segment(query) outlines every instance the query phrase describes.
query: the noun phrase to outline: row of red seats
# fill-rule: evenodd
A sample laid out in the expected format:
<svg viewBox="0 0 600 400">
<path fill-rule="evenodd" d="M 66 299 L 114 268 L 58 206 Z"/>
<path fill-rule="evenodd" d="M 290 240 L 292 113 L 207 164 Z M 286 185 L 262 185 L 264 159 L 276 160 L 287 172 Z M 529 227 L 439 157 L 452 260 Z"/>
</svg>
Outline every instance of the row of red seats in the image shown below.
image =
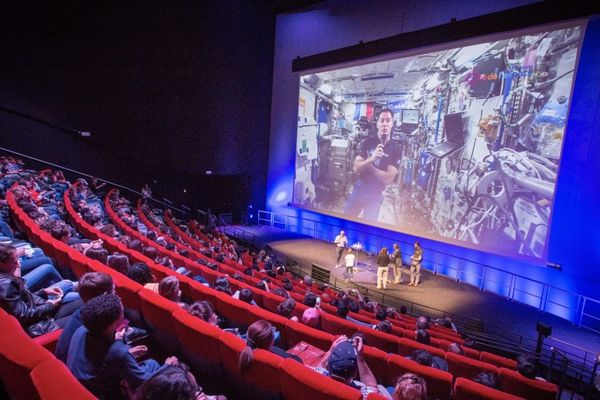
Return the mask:
<svg viewBox="0 0 600 400">
<path fill-rule="evenodd" d="M 369 328 L 359 328 L 365 335 L 373 346 L 390 353 L 397 353 L 403 355 L 407 355 L 417 348 L 427 349 L 434 355 L 445 357 L 444 352 L 438 349 L 446 349 L 451 342 L 463 344 L 464 340 L 460 338 L 452 331 L 445 327 L 433 326 L 430 330 L 433 347 L 417 344 L 412 341 L 397 341 L 385 334 L 378 335 Z M 485 352 L 480 353 L 476 350 L 464 347 L 467 357 L 481 360 L 497 366 L 516 369 L 516 361 Z M 357 331 L 356 324 L 348 322 L 336 317 L 330 317 L 325 315 L 323 319 L 323 327 L 325 331 L 340 334 L 350 335 Z M 397 320 L 391 320 L 396 326 L 404 325 L 404 329 L 393 327 L 394 335 L 414 340 L 415 319 L 412 319 L 412 326 Z M 276 307 L 282 299 L 277 296 L 271 298 L 263 296 L 263 300 L 260 305 L 271 311 L 276 312 Z M 367 323 L 374 324 L 378 322 L 375 318 L 369 318 L 351 312 L 352 317 Z M 334 316 L 335 312 L 334 307 L 323 304 L 322 308 Z M 295 315 L 300 317 L 306 307 L 300 305 L 295 311 Z M 234 291 L 240 288 L 234 281 L 232 284 Z M 459 376 L 466 376 L 457 369 L 455 373 Z M 492 366 L 488 366 L 488 370 L 493 370 Z M 470 372 L 471 368 L 465 368 Z M 150 224 L 150 221 L 145 221 Z"/>
<path fill-rule="evenodd" d="M 398 339 L 399 347 L 399 354 L 407 355 L 417 348 L 425 348 L 435 355 L 443 357 L 445 356 L 448 361 L 450 370 L 455 378 L 464 376 L 468 377 L 472 377 L 481 371 L 491 371 L 499 375 L 500 371 L 495 365 L 488 363 L 471 359 L 452 353 L 446 354 L 439 349 L 428 347 L 405 338 Z M 485 359 L 493 362 L 501 366 L 505 365 L 514 369 L 515 366 L 514 361 L 488 353 L 482 352 Z M 209 294 L 206 298 L 216 304 L 224 301 L 229 297 L 218 292 L 213 299 Z M 232 313 L 237 316 L 234 320 L 241 323 L 250 323 L 250 321 L 238 310 Z M 349 335 L 357 331 L 356 325 L 348 322 L 347 331 L 342 333 Z M 328 316 L 324 313 L 324 322 L 326 325 L 329 320 L 332 324 L 339 323 L 340 318 L 331 317 L 330 321 Z M 371 340 L 369 333 L 376 332 L 366 327 L 363 331 L 369 340 Z M 272 304 L 270 308 L 268 299 L 265 304 L 266 309 L 272 308 L 279 303 Z M 256 308 L 246 305 L 241 307 L 246 309 L 249 312 Z M 381 372 L 378 376 L 384 376 Z M 217 310 L 221 308 L 217 305 Z M 326 332 L 329 329 L 325 328 Z M 380 367 L 383 364 L 379 363 Z M 377 367 L 374 368 L 376 372 Z M 218 297 L 225 296 L 222 298 Z"/>
<path fill-rule="evenodd" d="M 406 365 L 406 369 L 421 374 L 428 380 L 431 394 L 439 392 L 439 398 L 449 398 L 452 379 L 450 374 L 427 367 L 423 367 L 402 357 L 387 354 L 379 350 L 368 347 L 365 353 L 366 357 L 376 374 L 390 382 L 403 371 L 398 366 Z M 163 331 L 167 341 L 172 332 L 174 320 L 171 314 L 179 310 L 176 305 L 151 292 L 140 288 L 138 298 L 141 310 L 145 317 L 153 325 L 157 332 Z M 193 291 L 198 299 L 207 299 L 213 301 L 218 311 L 235 320 L 235 313 L 239 318 L 244 312 L 248 313 L 248 322 L 258 319 L 273 319 L 273 315 L 257 307 L 252 307 L 201 285 L 197 285 Z M 303 331 L 311 329 L 297 323 L 280 318 L 282 337 L 284 332 L 290 337 Z M 92 269 L 119 275 L 96 261 L 92 261 L 87 264 Z M 327 347 L 333 336 L 320 332 L 325 337 L 321 337 L 323 346 L 313 342 L 314 346 Z M 294 341 L 304 340 L 309 341 L 310 337 L 303 335 Z M 123 290 L 117 278 L 118 290 Z M 249 317 L 251 313 L 257 314 L 254 319 Z M 196 283 L 192 281 L 187 283 L 193 287 Z M 58 242 L 57 247 L 65 244 Z M 124 289 L 126 293 L 132 287 Z M 240 314 L 240 305 L 242 309 Z M 177 340 L 174 344 L 178 344 Z"/>
<path fill-rule="evenodd" d="M 0 377 L 9 397 L 15 400 L 19 399 L 62 400 L 66 398 L 89 399 L 96 399 L 73 376 L 63 363 L 56 359 L 51 351 L 43 346 L 46 342 L 55 343 L 62 330 L 50 333 L 35 339 L 31 339 L 22 328 L 17 319 L 0 309 L 0 357 Z"/>
<path fill-rule="evenodd" d="M 230 354 L 231 365 L 237 366 L 237 359 L 246 342 L 233 335 L 208 324 L 180 309 L 177 305 L 127 278 L 97 261 L 69 251 L 69 247 L 41 230 L 25 213 L 16 206 L 14 199 L 9 195 L 9 204 L 17 219 L 34 242 L 38 243 L 54 256 L 64 252 L 63 257 L 78 275 L 92 271 L 110 274 L 115 282 L 116 290 L 126 306 L 139 310 L 153 332 L 153 337 L 168 350 L 183 353 L 187 360 L 198 369 L 205 382 L 224 382 L 225 365 L 220 353 L 226 344 L 233 345 L 235 353 Z M 321 376 L 295 362 L 286 362 L 280 357 L 268 352 L 256 351 L 256 362 L 249 373 L 238 377 L 240 382 L 244 382 L 244 390 L 255 387 L 267 393 L 271 392 L 274 382 L 277 396 L 281 393 L 288 399 L 299 398 L 296 392 L 287 392 L 291 387 L 311 388 L 297 377 L 306 375 L 307 371 L 312 374 L 316 385 L 329 388 L 321 392 L 327 394 L 333 391 L 338 394 L 334 397 L 328 396 L 318 398 L 360 399 L 360 393 L 354 389 Z M 194 291 L 196 299 L 209 299 L 215 304 L 217 311 L 229 318 L 235 319 L 234 310 L 241 304 L 248 305 L 181 276 L 181 280 L 192 286 L 196 286 Z M 251 307 L 252 311 L 258 313 L 252 320 L 264 319 L 273 315 L 257 307 Z M 321 344 L 329 345 L 334 338 L 330 335 L 326 335 Z M 304 325 L 280 318 L 281 324 L 294 323 L 297 327 Z M 308 339 L 302 332 L 297 332 L 298 341 Z M 282 384 L 286 376 L 293 381 L 287 385 Z M 266 360 L 264 365 L 259 362 L 262 357 Z M 217 377 L 221 379 L 214 380 L 209 377 Z M 283 373 L 290 370 L 288 376 Z"/>
<path fill-rule="evenodd" d="M 137 213 L 141 222 L 150 230 L 158 231 L 158 227 L 151 221 L 147 217 L 144 213 L 141 207 L 141 199 L 137 201 Z M 282 287 L 283 283 L 283 276 L 277 276 L 274 279 L 269 277 L 264 273 L 256 271 L 255 273 L 256 283 L 262 279 L 269 279 L 270 282 L 277 287 Z M 164 237 L 169 243 L 173 243 L 178 249 L 186 249 L 194 255 L 199 254 L 190 249 L 201 247 L 201 243 L 197 242 L 189 247 L 179 242 L 168 236 Z M 293 293 L 297 294 L 296 300 L 302 301 L 307 289 L 301 282 L 294 282 L 294 286 Z M 231 260 L 226 260 L 225 263 L 229 266 L 238 270 L 241 274 L 245 268 Z M 320 290 L 313 289 L 311 290 L 317 294 L 321 294 Z M 159 245 L 154 242 L 150 242 L 155 248 Z M 160 247 L 159 251 L 164 253 L 166 249 Z M 216 254 L 211 251 L 213 258 Z M 179 228 L 176 229 L 183 233 Z M 188 238 L 193 241 L 192 237 Z"/>
<path fill-rule="evenodd" d="M 374 343 L 378 343 L 374 346 L 388 352 L 406 355 L 411 353 L 406 352 L 408 346 L 402 347 L 403 343 L 393 336 L 414 339 L 416 326 L 413 319 L 412 326 L 398 321 L 397 325 L 400 324 L 408 329 L 395 328 L 392 335 L 375 331 L 371 328 L 359 327 L 354 323 L 345 320 L 336 316 L 336 308 L 323 303 L 322 310 L 328 312 L 329 315 L 323 314 L 321 327 L 329 333 L 351 335 L 358 330 L 362 331 Z M 431 337 L 443 339 L 445 341 L 438 341 L 434 339 L 436 347 L 446 349 L 449 343 L 456 342 L 462 345 L 465 341 L 454 332 L 443 327 L 433 326 L 430 331 Z M 255 293 L 255 301 L 261 306 L 276 313 L 276 307 L 284 299 L 274 295 L 270 298 L 267 294 L 252 287 L 248 287 Z M 290 293 L 298 302 L 293 314 L 300 318 L 307 307 L 302 304 L 303 296 L 297 293 Z M 155 225 L 144 216 L 141 207 L 141 201 L 138 201 L 138 213 L 144 224 L 150 229 L 158 229 Z M 361 315 L 350 313 L 352 317 L 375 326 L 380 321 Z M 130 228 L 129 233 L 140 240 L 155 244 L 138 232 Z M 208 273 L 207 279 L 212 285 L 219 274 L 212 271 Z M 240 289 L 247 285 L 236 283 L 232 283 L 233 290 Z M 476 350 L 468 351 L 470 356 L 478 358 L 479 354 Z M 117 223 L 121 226 L 126 225 L 121 221 L 119 221 L 117 216 Z M 114 213 L 110 208 L 109 215 Z M 166 255 L 172 256 L 176 253 L 171 253 Z"/>
</svg>

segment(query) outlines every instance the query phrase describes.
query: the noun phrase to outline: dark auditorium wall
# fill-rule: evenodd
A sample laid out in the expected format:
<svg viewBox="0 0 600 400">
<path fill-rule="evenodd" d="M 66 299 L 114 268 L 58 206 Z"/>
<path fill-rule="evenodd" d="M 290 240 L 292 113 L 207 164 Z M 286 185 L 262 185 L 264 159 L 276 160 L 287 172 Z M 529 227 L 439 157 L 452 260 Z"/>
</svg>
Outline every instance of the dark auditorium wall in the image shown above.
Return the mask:
<svg viewBox="0 0 600 400">
<path fill-rule="evenodd" d="M 448 23 L 453 18 L 461 20 L 529 4 L 535 1 L 515 0 L 502 2 L 469 0 L 422 1 L 412 0 L 402 1 L 374 0 L 370 2 L 331 0 L 301 11 L 278 16 L 276 32 L 268 187 L 267 192 L 267 208 L 293 218 L 303 218 L 342 227 L 348 230 L 359 230 L 373 237 L 392 237 L 405 242 L 415 241 L 414 237 L 390 232 L 304 210 L 287 207 L 292 198 L 298 105 L 298 73 L 292 73 L 292 61 L 297 57 L 305 57 L 400 34 Z M 600 82 L 597 65 L 600 54 L 600 16 L 590 20 L 582 54 L 586 59 L 586 65 L 580 65 L 575 89 L 558 184 L 548 259 L 562 267 L 561 272 L 542 265 L 528 263 L 432 241 L 425 241 L 427 248 L 507 271 L 563 289 L 564 292 L 553 291 L 550 295 L 559 296 L 573 308 L 569 310 L 551 311 L 570 319 L 578 307 L 576 293 L 598 298 L 600 245 L 598 230 L 600 219 L 597 206 L 600 195 L 600 136 L 598 132 L 600 113 L 598 97 Z M 541 284 L 530 283 L 522 292 L 538 292 Z M 535 306 L 537 300 L 524 294 L 522 301 Z M 313 225 L 313 221 L 303 224 L 310 229 Z M 507 281 L 498 285 L 508 285 Z"/>
<path fill-rule="evenodd" d="M 4 6 L 0 21 L 0 106 L 16 110 L 67 128 L 92 132 L 92 139 L 85 141 L 29 121 L 0 112 L 0 145 L 138 188 L 142 182 L 159 179 L 154 191 L 190 205 L 207 206 L 200 201 L 208 196 L 214 201 L 226 196 L 239 202 L 261 204 L 265 195 L 275 13 L 266 1 L 229 0 L 212 2 L 193 1 L 175 2 L 16 2 Z M 234 187 L 225 194 L 224 186 L 230 187 L 228 175 L 250 176 L 251 194 L 246 195 Z M 205 171 L 221 176 L 222 185 L 208 188 L 199 186 Z"/>
</svg>

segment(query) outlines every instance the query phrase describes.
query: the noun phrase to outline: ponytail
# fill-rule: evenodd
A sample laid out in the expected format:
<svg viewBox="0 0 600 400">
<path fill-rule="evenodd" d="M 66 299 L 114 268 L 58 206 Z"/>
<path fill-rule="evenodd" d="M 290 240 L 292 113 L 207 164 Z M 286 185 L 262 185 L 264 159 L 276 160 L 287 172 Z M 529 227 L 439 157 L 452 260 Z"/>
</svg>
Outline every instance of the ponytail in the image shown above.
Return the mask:
<svg viewBox="0 0 600 400">
<path fill-rule="evenodd" d="M 243 375 L 250 367 L 252 363 L 253 359 L 253 349 L 248 344 L 242 351 L 240 354 L 239 359 L 239 365 L 240 373 Z"/>
<path fill-rule="evenodd" d="M 239 367 L 241 374 L 244 374 L 251 366 L 253 359 L 253 350 L 258 348 L 260 349 L 269 350 L 273 342 L 274 337 L 273 328 L 269 322 L 262 320 L 258 320 L 249 326 L 247 333 L 246 346 L 239 355 Z"/>
</svg>

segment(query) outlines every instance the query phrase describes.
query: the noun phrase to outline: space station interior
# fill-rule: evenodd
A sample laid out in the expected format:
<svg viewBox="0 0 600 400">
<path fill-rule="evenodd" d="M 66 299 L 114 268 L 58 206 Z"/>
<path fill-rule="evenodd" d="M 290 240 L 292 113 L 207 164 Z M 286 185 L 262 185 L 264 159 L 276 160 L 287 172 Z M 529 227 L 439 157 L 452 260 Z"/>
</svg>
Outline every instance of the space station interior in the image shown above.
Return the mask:
<svg viewBox="0 0 600 400">
<path fill-rule="evenodd" d="M 392 182 L 385 185 L 376 220 L 370 220 L 363 214 L 350 217 L 359 221 L 421 236 L 537 258 L 544 256 L 581 35 L 580 25 L 455 48 L 303 75 L 300 79 L 300 88 L 294 202 L 298 206 L 344 216 L 344 208 L 360 175 L 354 169 L 359 144 L 371 136 L 377 136 L 377 119 L 382 109 L 393 110 L 391 138 L 400 148 L 400 156 L 395 166 L 397 173 Z"/>
</svg>

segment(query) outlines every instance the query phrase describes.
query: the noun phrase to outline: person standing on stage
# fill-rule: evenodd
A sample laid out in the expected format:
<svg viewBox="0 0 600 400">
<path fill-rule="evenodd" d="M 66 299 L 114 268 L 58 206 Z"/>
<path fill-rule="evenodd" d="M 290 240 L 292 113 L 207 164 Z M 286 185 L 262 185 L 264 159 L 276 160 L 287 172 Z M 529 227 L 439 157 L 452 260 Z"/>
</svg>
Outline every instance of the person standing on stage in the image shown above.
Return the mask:
<svg viewBox="0 0 600 400">
<path fill-rule="evenodd" d="M 387 247 L 383 247 L 377 255 L 376 262 L 378 266 L 377 275 L 377 289 L 386 289 L 388 273 L 388 268 L 390 261 L 390 257 L 387 251 Z"/>
<path fill-rule="evenodd" d="M 345 236 L 345 232 L 342 230 L 336 237 L 334 241 L 334 242 L 336 246 L 337 256 L 335 269 L 340 267 L 340 261 L 342 257 L 344 251 L 347 245 L 348 241 L 347 237 Z"/>
<path fill-rule="evenodd" d="M 379 210 L 384 197 L 382 193 L 387 184 L 392 183 L 398 172 L 398 166 L 402 150 L 400 145 L 391 139 L 393 124 L 393 111 L 385 107 L 380 113 L 377 119 L 377 136 L 369 136 L 359 144 L 353 166 L 353 171 L 358 175 L 358 179 L 354 185 L 350 196 L 344 208 L 344 214 L 349 216 L 358 217 L 362 211 L 362 218 L 374 221 L 378 221 Z"/>
<path fill-rule="evenodd" d="M 394 284 L 403 284 L 402 273 L 402 263 L 403 265 L 401 249 L 396 242 L 393 246 L 394 250 L 391 256 L 392 261 L 394 265 Z"/>
<path fill-rule="evenodd" d="M 411 261 L 410 274 L 411 278 L 409 286 L 416 286 L 419 284 L 420 278 L 421 263 L 423 258 L 423 250 L 418 241 L 414 245 L 414 251 L 411 257 Z"/>
<path fill-rule="evenodd" d="M 346 270 L 346 279 L 345 277 L 346 282 L 351 281 L 353 281 L 353 273 L 354 269 L 356 266 L 356 256 L 353 254 L 351 246 L 347 249 L 347 253 L 344 258 Z"/>
</svg>

